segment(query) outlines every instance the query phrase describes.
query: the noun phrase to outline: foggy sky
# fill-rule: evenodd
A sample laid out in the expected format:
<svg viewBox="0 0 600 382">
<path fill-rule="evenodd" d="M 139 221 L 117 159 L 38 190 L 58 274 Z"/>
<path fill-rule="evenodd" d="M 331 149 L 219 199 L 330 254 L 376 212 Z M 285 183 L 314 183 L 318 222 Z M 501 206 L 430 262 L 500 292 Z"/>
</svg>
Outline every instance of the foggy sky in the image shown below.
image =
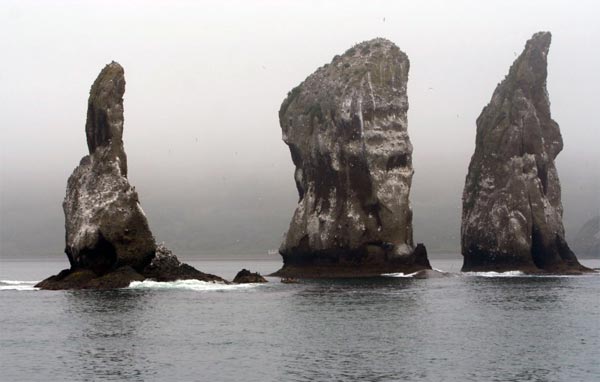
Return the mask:
<svg viewBox="0 0 600 382">
<path fill-rule="evenodd" d="M 89 88 L 103 66 L 114 59 L 124 67 L 126 80 L 124 141 L 128 159 L 130 183 L 135 186 L 155 237 L 180 253 L 260 253 L 278 246 L 297 202 L 290 152 L 282 141 L 277 112 L 287 93 L 320 66 L 356 43 L 376 37 L 389 38 L 410 58 L 408 131 L 414 146 L 413 162 L 415 169 L 412 192 L 415 240 L 426 244 L 431 252 L 458 252 L 462 188 L 475 141 L 475 120 L 533 32 L 551 30 L 553 39 L 549 54 L 548 85 L 553 117 L 560 125 L 565 147 L 556 161 L 563 188 L 564 221 L 568 239 L 593 215 L 600 213 L 600 160 L 597 112 L 600 83 L 600 51 L 599 3 L 592 1 L 212 1 L 116 2 L 0 1 L 0 9 L 0 233 L 0 257 L 50 254 L 63 257 L 64 221 L 61 205 L 68 177 L 87 151 L 84 129 Z"/>
</svg>

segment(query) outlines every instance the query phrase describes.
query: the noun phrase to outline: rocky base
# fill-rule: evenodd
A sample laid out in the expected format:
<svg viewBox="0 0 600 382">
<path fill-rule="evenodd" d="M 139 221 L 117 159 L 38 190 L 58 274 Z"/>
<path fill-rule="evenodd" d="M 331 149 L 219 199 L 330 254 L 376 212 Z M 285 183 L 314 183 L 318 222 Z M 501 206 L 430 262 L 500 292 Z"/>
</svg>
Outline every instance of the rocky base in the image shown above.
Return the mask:
<svg viewBox="0 0 600 382">
<path fill-rule="evenodd" d="M 264 283 L 268 282 L 265 278 L 258 273 L 253 273 L 247 269 L 243 269 L 239 272 L 238 272 L 233 281 L 233 283 L 241 284 L 248 283 Z"/>
<path fill-rule="evenodd" d="M 164 282 L 191 279 L 203 281 L 229 283 L 218 276 L 204 273 L 187 264 L 180 262 L 174 254 L 163 245 L 159 245 L 151 263 L 139 272 L 129 266 L 123 266 L 111 271 L 101 274 L 96 273 L 89 269 L 76 268 L 63 270 L 58 275 L 52 276 L 42 281 L 34 287 L 47 290 L 88 289 L 97 289 L 102 290 L 107 289 L 126 288 L 134 281 L 150 280 Z"/>
<path fill-rule="evenodd" d="M 227 283 L 227 281 L 218 276 L 204 273 L 185 263 L 181 263 L 173 253 L 162 244 L 160 244 L 157 248 L 155 256 L 149 265 L 145 267 L 142 273 L 148 278 L 155 281 L 166 282 L 189 279 L 194 279 L 202 281 L 214 281 Z"/>
<path fill-rule="evenodd" d="M 412 273 L 424 270 L 430 270 L 431 266 L 428 260 L 426 248 L 423 244 L 418 244 L 412 254 L 400 257 L 391 257 L 384 253 L 376 253 L 370 252 L 365 248 L 352 251 L 330 251 L 318 253 L 310 253 L 299 256 L 297 253 L 290 257 L 283 255 L 285 265 L 271 276 L 282 277 L 309 278 L 343 278 L 366 277 L 376 277 L 386 273 Z"/>
<path fill-rule="evenodd" d="M 582 274 L 594 272 L 581 264 L 563 240 L 560 245 L 556 246 L 561 250 L 552 252 L 553 247 L 546 249 L 540 249 L 532 252 L 531 257 L 515 256 L 508 253 L 484 250 L 475 248 L 471 248 L 463 254 L 464 260 L 461 272 L 497 272 L 520 271 L 527 274 L 572 275 Z"/>
<path fill-rule="evenodd" d="M 35 285 L 36 288 L 48 290 L 86 289 L 111 289 L 128 287 L 132 281 L 142 281 L 146 278 L 129 266 L 125 266 L 100 276 L 88 269 L 66 269 L 62 271 L 57 275 L 48 278 Z"/>
</svg>

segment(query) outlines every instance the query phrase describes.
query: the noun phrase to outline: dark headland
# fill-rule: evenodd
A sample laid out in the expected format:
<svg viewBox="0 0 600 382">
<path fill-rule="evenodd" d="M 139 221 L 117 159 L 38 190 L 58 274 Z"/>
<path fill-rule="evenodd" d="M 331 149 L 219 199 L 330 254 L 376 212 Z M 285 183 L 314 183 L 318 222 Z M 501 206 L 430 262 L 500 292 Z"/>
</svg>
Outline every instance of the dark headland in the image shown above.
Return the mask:
<svg viewBox="0 0 600 382">
<path fill-rule="evenodd" d="M 508 74 L 495 90 L 491 100 L 477 120 L 476 149 L 472 157 L 464 189 L 461 235 L 462 253 L 464 257 L 463 271 L 500 271 L 519 270 L 532 273 L 580 273 L 590 271 L 579 263 L 575 255 L 566 242 L 562 218 L 561 188 L 554 160 L 563 148 L 563 142 L 558 124 L 551 118 L 550 103 L 546 86 L 547 70 L 547 57 L 551 40 L 550 32 L 538 32 L 527 42 L 524 50 L 511 67 Z"/>
<path fill-rule="evenodd" d="M 407 132 L 407 84 L 410 64 L 407 55 L 390 41 L 378 38 L 356 45 L 317 70 L 298 86 L 290 91 L 280 108 L 279 117 L 284 142 L 288 145 L 295 168 L 294 176 L 299 196 L 298 204 L 280 249 L 284 265 L 275 275 L 290 277 L 342 277 L 373 276 L 388 272 L 414 272 L 431 268 L 424 245 L 413 243 L 412 213 L 409 197 L 413 173 L 412 158 L 413 148 Z"/>
</svg>

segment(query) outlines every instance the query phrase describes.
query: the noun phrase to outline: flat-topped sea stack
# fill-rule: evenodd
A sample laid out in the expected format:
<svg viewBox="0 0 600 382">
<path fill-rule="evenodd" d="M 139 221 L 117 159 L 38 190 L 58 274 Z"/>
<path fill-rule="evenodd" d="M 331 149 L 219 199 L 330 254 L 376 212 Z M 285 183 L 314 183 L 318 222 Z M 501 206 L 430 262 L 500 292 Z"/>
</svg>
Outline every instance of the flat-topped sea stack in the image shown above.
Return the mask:
<svg viewBox="0 0 600 382">
<path fill-rule="evenodd" d="M 85 156 L 69 178 L 63 208 L 65 216 L 66 244 L 65 251 L 70 263 L 71 268 L 41 282 L 36 286 L 45 289 L 113 288 L 128 286 L 131 281 L 139 281 L 149 277 L 162 280 L 186 279 L 223 280 L 215 276 L 206 275 L 178 261 L 176 257 L 165 248 L 160 246 L 157 256 L 157 246 L 138 198 L 138 194 L 127 179 L 127 161 L 122 139 L 124 119 L 123 114 L 123 97 L 125 89 L 124 70 L 118 63 L 112 62 L 103 69 L 91 88 L 88 105 L 86 132 L 89 155 Z"/>
<path fill-rule="evenodd" d="M 550 103 L 546 87 L 547 69 L 547 56 L 551 40 L 550 32 L 538 32 L 527 42 L 524 50 L 511 67 L 507 76 L 497 87 L 490 102 L 483 110 L 477 121 L 476 148 L 470 164 L 463 195 L 463 207 L 461 233 L 462 253 L 464 257 L 463 271 L 500 271 L 519 270 L 535 273 L 577 273 L 589 270 L 581 265 L 566 243 L 562 219 L 561 188 L 554 160 L 564 146 L 558 124 L 551 118 Z"/>
<path fill-rule="evenodd" d="M 285 265 L 275 275 L 287 277 L 346 277 L 373 276 L 391 272 L 413 272 L 429 268 L 425 246 L 413 244 L 412 217 L 409 196 L 413 173 L 412 160 L 412 147 L 407 130 L 407 87 L 409 64 L 408 56 L 390 41 L 379 38 L 358 44 L 319 69 L 291 91 L 281 105 L 279 116 L 284 142 L 288 145 L 296 168 L 294 177 L 299 195 L 299 201 L 280 251 Z"/>
</svg>

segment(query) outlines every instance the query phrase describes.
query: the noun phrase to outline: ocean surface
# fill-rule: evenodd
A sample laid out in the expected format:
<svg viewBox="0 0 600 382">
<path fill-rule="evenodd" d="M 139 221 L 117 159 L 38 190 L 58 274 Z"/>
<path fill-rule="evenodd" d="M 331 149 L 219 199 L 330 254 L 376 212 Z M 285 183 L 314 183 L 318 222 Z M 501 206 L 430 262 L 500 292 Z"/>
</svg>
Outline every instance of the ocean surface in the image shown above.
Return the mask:
<svg viewBox="0 0 600 382">
<path fill-rule="evenodd" d="M 0 261 L 0 381 L 473 381 L 600 381 L 600 276 L 556 277 L 532 277 L 519 274 L 460 274 L 460 260 L 453 260 L 431 260 L 434 267 L 451 273 L 448 277 L 432 279 L 414 279 L 406 275 L 366 279 L 305 281 L 298 284 L 281 284 L 278 278 L 269 278 L 270 283 L 261 285 L 222 285 L 190 281 L 170 283 L 137 282 L 129 288 L 110 291 L 40 291 L 33 288 L 34 283 L 67 266 L 65 258 L 52 261 Z M 278 260 L 187 261 L 197 268 L 230 279 L 243 267 L 266 274 L 278 269 L 281 264 Z M 583 260 L 587 266 L 600 267 L 599 260 Z"/>
</svg>

